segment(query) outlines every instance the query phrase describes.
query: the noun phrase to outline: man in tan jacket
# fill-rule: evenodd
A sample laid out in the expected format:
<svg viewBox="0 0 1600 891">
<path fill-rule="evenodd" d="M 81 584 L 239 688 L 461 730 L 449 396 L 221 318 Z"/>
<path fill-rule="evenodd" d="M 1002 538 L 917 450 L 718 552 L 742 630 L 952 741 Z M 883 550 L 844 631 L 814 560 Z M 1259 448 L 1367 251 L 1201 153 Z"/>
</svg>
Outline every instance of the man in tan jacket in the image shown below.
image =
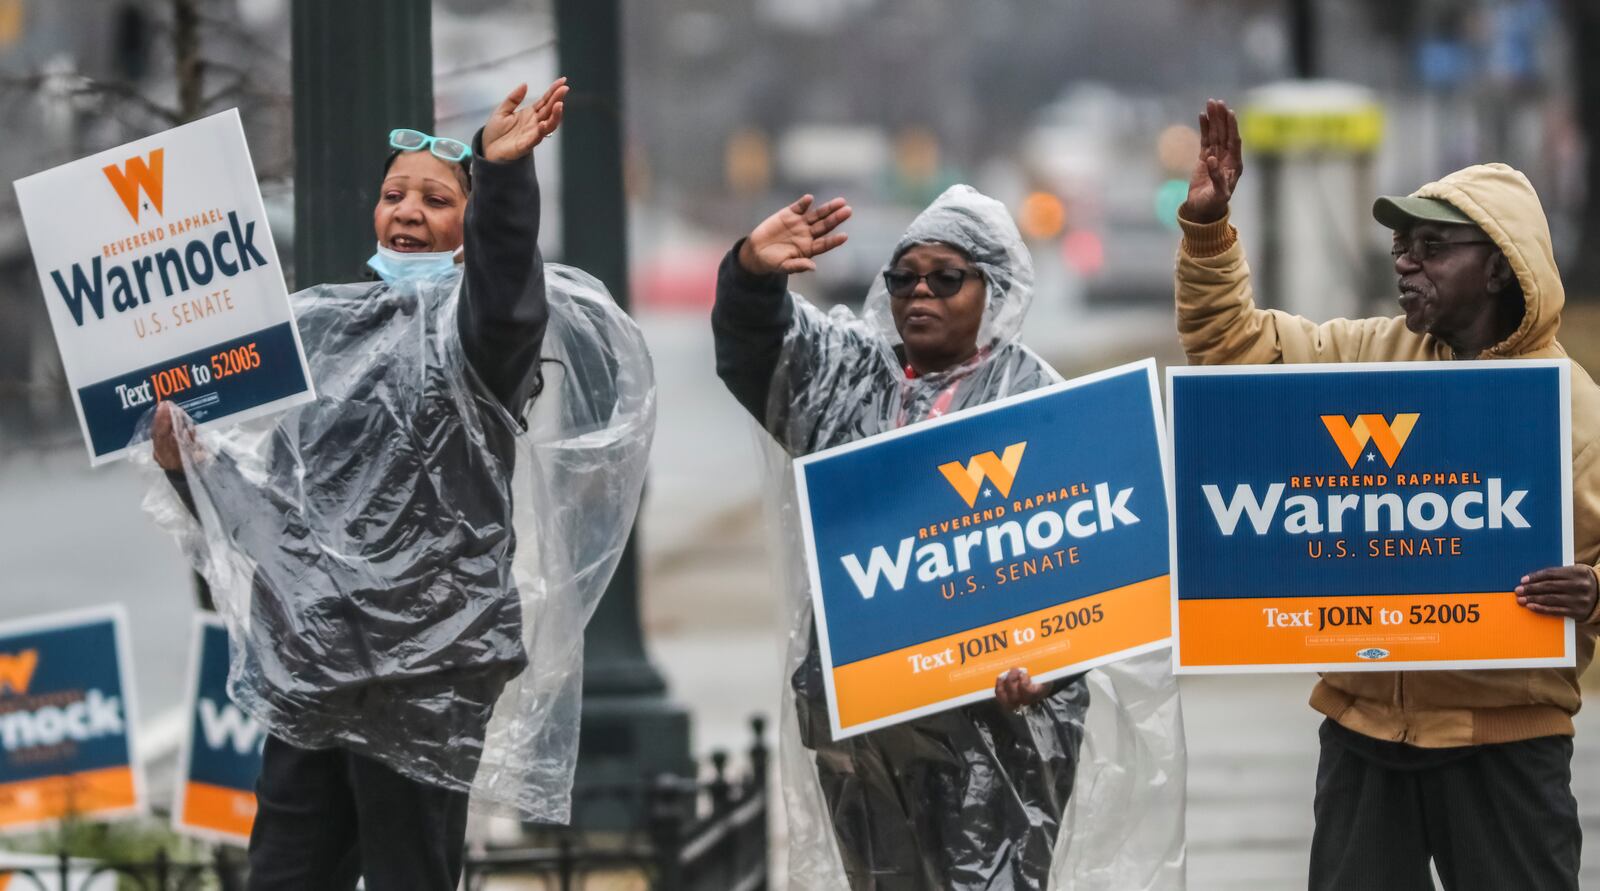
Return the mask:
<svg viewBox="0 0 1600 891">
<path fill-rule="evenodd" d="M 1431 858 L 1446 889 L 1577 889 L 1581 833 L 1570 787 L 1573 722 L 1581 701 L 1578 677 L 1592 659 L 1600 611 L 1600 589 L 1594 567 L 1600 557 L 1600 390 L 1580 366 L 1572 364 L 1573 503 L 1576 565 L 1541 569 L 1507 582 L 1527 610 L 1577 621 L 1577 669 L 1327 673 L 1312 692 L 1311 705 L 1323 714 L 1309 885 L 1312 889 L 1432 890 L 1428 864 Z M 1405 197 L 1378 198 L 1373 215 L 1393 232 L 1401 316 L 1321 322 L 1255 307 L 1249 270 L 1227 207 L 1243 169 L 1238 123 L 1225 104 L 1213 99 L 1200 119 L 1202 148 L 1179 219 L 1184 233 L 1176 270 L 1177 326 L 1192 364 L 1251 364 L 1566 357 L 1556 338 L 1564 296 L 1542 207 L 1526 176 L 1500 163 L 1460 170 Z"/>
</svg>

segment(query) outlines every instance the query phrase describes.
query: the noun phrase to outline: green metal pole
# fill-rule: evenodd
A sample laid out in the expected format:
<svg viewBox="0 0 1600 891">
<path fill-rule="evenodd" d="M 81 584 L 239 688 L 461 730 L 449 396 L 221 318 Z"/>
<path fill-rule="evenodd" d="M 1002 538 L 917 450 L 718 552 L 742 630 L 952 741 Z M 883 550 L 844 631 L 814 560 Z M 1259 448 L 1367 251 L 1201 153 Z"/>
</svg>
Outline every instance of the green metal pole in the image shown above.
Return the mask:
<svg viewBox="0 0 1600 891">
<path fill-rule="evenodd" d="M 294 286 L 358 280 L 375 246 L 371 217 L 381 179 L 382 160 L 387 153 L 387 133 L 398 126 L 433 131 L 431 12 L 429 0 L 294 0 L 292 10 L 292 83 L 295 156 Z"/>
<path fill-rule="evenodd" d="M 1315 0 L 1289 0 L 1288 11 L 1291 54 L 1293 76 L 1297 79 L 1309 79 L 1319 77 L 1320 63 L 1318 49 L 1318 20 Z"/>
<path fill-rule="evenodd" d="M 615 0 L 556 0 L 556 16 L 560 73 L 569 77 L 570 88 L 561 130 L 562 234 L 564 261 L 586 270 L 604 282 L 622 309 L 629 306 L 623 147 L 619 1 Z M 583 787 L 627 783 L 664 773 L 691 774 L 688 713 L 667 699 L 665 681 L 645 654 L 639 613 L 637 533 L 630 539 L 617 570 L 588 627 L 585 638 L 584 698 L 577 783 L 580 798 Z M 626 829 L 644 825 L 647 800 L 643 796 L 623 803 L 616 800 L 574 807 L 574 825 L 588 829 Z"/>
</svg>

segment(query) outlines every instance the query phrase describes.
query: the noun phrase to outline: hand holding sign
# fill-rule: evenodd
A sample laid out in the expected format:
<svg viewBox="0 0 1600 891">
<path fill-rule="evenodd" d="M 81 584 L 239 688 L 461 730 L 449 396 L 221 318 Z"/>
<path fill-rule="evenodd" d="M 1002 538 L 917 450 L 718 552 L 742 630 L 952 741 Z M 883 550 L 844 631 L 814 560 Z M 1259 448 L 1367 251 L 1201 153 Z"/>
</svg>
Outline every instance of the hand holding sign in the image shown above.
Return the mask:
<svg viewBox="0 0 1600 891">
<path fill-rule="evenodd" d="M 179 441 L 175 433 L 172 415 L 177 409 L 169 402 L 162 402 L 157 406 L 152 427 L 153 452 L 154 460 L 163 470 L 176 472 L 183 470 Z M 192 428 L 189 436 L 192 441 Z"/>
<path fill-rule="evenodd" d="M 1034 704 L 1046 698 L 1050 692 L 1049 687 L 1033 682 L 1025 668 L 1013 668 L 998 678 L 995 687 L 995 697 L 998 704 L 1006 711 L 1014 711 Z"/>
<path fill-rule="evenodd" d="M 198 460 L 205 454 L 196 444 L 196 428 L 193 421 L 183 409 L 170 402 L 162 402 L 156 408 L 151 430 L 153 445 L 153 459 L 165 471 L 180 472 L 184 470 L 182 453 L 188 451 L 191 462 Z"/>
<path fill-rule="evenodd" d="M 1592 568 L 1581 564 L 1540 570 L 1521 578 L 1520 583 L 1515 589 L 1518 604 L 1537 614 L 1571 618 L 1579 622 L 1586 622 L 1594 613 L 1600 594 L 1600 585 Z"/>
</svg>

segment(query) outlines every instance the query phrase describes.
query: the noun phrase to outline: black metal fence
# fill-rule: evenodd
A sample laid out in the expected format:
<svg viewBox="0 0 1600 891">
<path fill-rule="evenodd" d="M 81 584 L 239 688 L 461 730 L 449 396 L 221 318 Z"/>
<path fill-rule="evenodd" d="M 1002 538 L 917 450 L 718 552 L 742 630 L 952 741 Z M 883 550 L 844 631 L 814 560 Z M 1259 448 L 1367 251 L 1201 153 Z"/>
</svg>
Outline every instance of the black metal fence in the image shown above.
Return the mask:
<svg viewBox="0 0 1600 891">
<path fill-rule="evenodd" d="M 765 719 L 751 719 L 754 740 L 748 751 L 748 769 L 733 775 L 725 751 L 711 754 L 708 779 L 667 776 L 636 785 L 587 790 L 584 795 L 645 796 L 649 809 L 644 824 L 632 832 L 595 835 L 559 827 L 543 827 L 530 832 L 531 845 L 471 852 L 466 861 L 463 880 L 465 891 L 482 891 L 495 876 L 538 879 L 548 891 L 583 891 L 593 883 L 614 887 L 617 880 L 630 875 L 652 891 L 764 891 L 768 886 L 769 751 L 765 739 Z M 112 875 L 118 888 L 145 891 L 243 891 L 246 869 L 240 851 L 218 846 L 209 861 L 176 861 L 161 851 L 148 861 L 120 863 L 78 860 L 59 853 L 53 865 L 0 871 L 0 886 L 10 891 L 89 891 L 103 887 Z"/>
<path fill-rule="evenodd" d="M 619 876 L 636 875 L 650 888 L 662 891 L 763 891 L 768 887 L 769 753 L 765 740 L 765 719 L 751 719 L 754 740 L 748 752 L 748 770 L 731 776 L 726 752 L 711 754 L 709 780 L 664 776 L 647 785 L 586 789 L 588 796 L 645 796 L 648 802 L 646 823 L 633 832 L 595 836 L 560 828 L 539 830 L 536 846 L 486 851 L 469 858 L 465 879 L 466 891 L 480 891 L 492 875 L 541 878 L 551 891 L 583 891 L 592 878 L 614 883 Z"/>
<path fill-rule="evenodd" d="M 245 887 L 245 871 L 242 854 L 219 846 L 209 862 L 175 862 L 163 850 L 147 861 L 119 863 L 80 860 L 63 853 L 56 856 L 56 865 L 0 871 L 0 877 L 8 881 L 3 887 L 8 891 L 89 891 L 109 887 L 147 891 L 204 891 L 211 888 L 220 891 L 242 891 Z"/>
</svg>

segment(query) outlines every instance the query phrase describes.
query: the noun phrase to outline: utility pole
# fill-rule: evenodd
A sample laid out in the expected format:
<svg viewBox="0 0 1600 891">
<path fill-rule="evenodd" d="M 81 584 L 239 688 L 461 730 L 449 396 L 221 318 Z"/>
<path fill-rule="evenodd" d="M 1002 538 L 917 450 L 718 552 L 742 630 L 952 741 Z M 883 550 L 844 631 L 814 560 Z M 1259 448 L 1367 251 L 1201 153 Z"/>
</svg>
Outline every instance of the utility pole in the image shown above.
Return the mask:
<svg viewBox="0 0 1600 891">
<path fill-rule="evenodd" d="M 431 12 L 429 0 L 294 0 L 292 10 L 292 82 L 295 162 L 294 286 L 357 280 L 375 247 L 371 216 L 379 188 L 388 132 L 398 126 L 433 131 Z"/>
<path fill-rule="evenodd" d="M 629 306 L 623 143 L 619 0 L 556 0 L 559 70 L 571 83 L 561 129 L 562 237 L 564 261 L 598 277 L 625 311 Z M 576 799 L 585 788 L 635 783 L 665 773 L 692 774 L 688 713 L 667 698 L 665 682 L 644 651 L 639 609 L 639 567 L 636 532 L 630 538 L 614 576 L 585 634 L 583 706 Z M 573 824 L 580 829 L 619 830 L 644 826 L 647 802 L 642 796 L 626 800 L 608 797 L 590 804 L 575 800 Z"/>
<path fill-rule="evenodd" d="M 180 121 L 187 122 L 197 120 L 201 115 L 203 100 L 203 65 L 200 50 L 199 32 L 200 18 L 197 0 L 173 0 L 173 27 L 172 38 L 175 56 L 178 93 L 178 106 Z"/>
<path fill-rule="evenodd" d="M 1319 76 L 1317 49 L 1317 21 L 1315 5 L 1316 0 L 1288 0 L 1289 33 L 1293 72 L 1293 77 L 1297 79 L 1312 79 Z"/>
<path fill-rule="evenodd" d="M 201 60 L 199 33 L 200 18 L 196 0 L 172 0 L 173 22 L 172 36 L 178 97 L 178 115 L 180 123 L 189 123 L 201 117 L 204 88 L 204 70 Z M 215 612 L 214 598 L 208 583 L 200 572 L 194 570 L 192 577 L 198 605 L 203 612 Z"/>
<path fill-rule="evenodd" d="M 295 189 L 295 276 L 298 286 L 356 278 L 373 249 L 370 215 L 376 198 L 388 130 L 401 126 L 433 131 L 430 5 L 426 0 L 294 0 L 292 59 L 296 164 Z M 601 278 L 624 310 L 628 305 L 625 198 L 623 184 L 618 0 L 556 0 L 561 66 L 572 82 L 560 135 L 564 261 Z M 638 557 L 631 539 L 586 633 L 584 697 L 578 784 L 595 786 L 628 783 L 666 773 L 688 774 L 691 770 L 687 713 L 667 700 L 664 680 L 644 654 L 638 607 Z M 574 823 L 583 829 L 623 829 L 643 825 L 646 802 L 642 796 L 628 803 L 611 797 L 594 807 L 575 807 Z"/>
<path fill-rule="evenodd" d="M 1560 6 L 1568 40 L 1575 119 L 1583 135 L 1586 147 L 1583 169 L 1586 185 L 1584 198 L 1576 213 L 1580 231 L 1579 250 L 1575 250 L 1567 283 L 1569 296 L 1592 301 L 1600 292 L 1600 252 L 1593 248 L 1600 243 L 1600 59 L 1595 59 L 1592 41 L 1600 36 L 1600 10 L 1588 0 L 1567 0 Z"/>
</svg>

